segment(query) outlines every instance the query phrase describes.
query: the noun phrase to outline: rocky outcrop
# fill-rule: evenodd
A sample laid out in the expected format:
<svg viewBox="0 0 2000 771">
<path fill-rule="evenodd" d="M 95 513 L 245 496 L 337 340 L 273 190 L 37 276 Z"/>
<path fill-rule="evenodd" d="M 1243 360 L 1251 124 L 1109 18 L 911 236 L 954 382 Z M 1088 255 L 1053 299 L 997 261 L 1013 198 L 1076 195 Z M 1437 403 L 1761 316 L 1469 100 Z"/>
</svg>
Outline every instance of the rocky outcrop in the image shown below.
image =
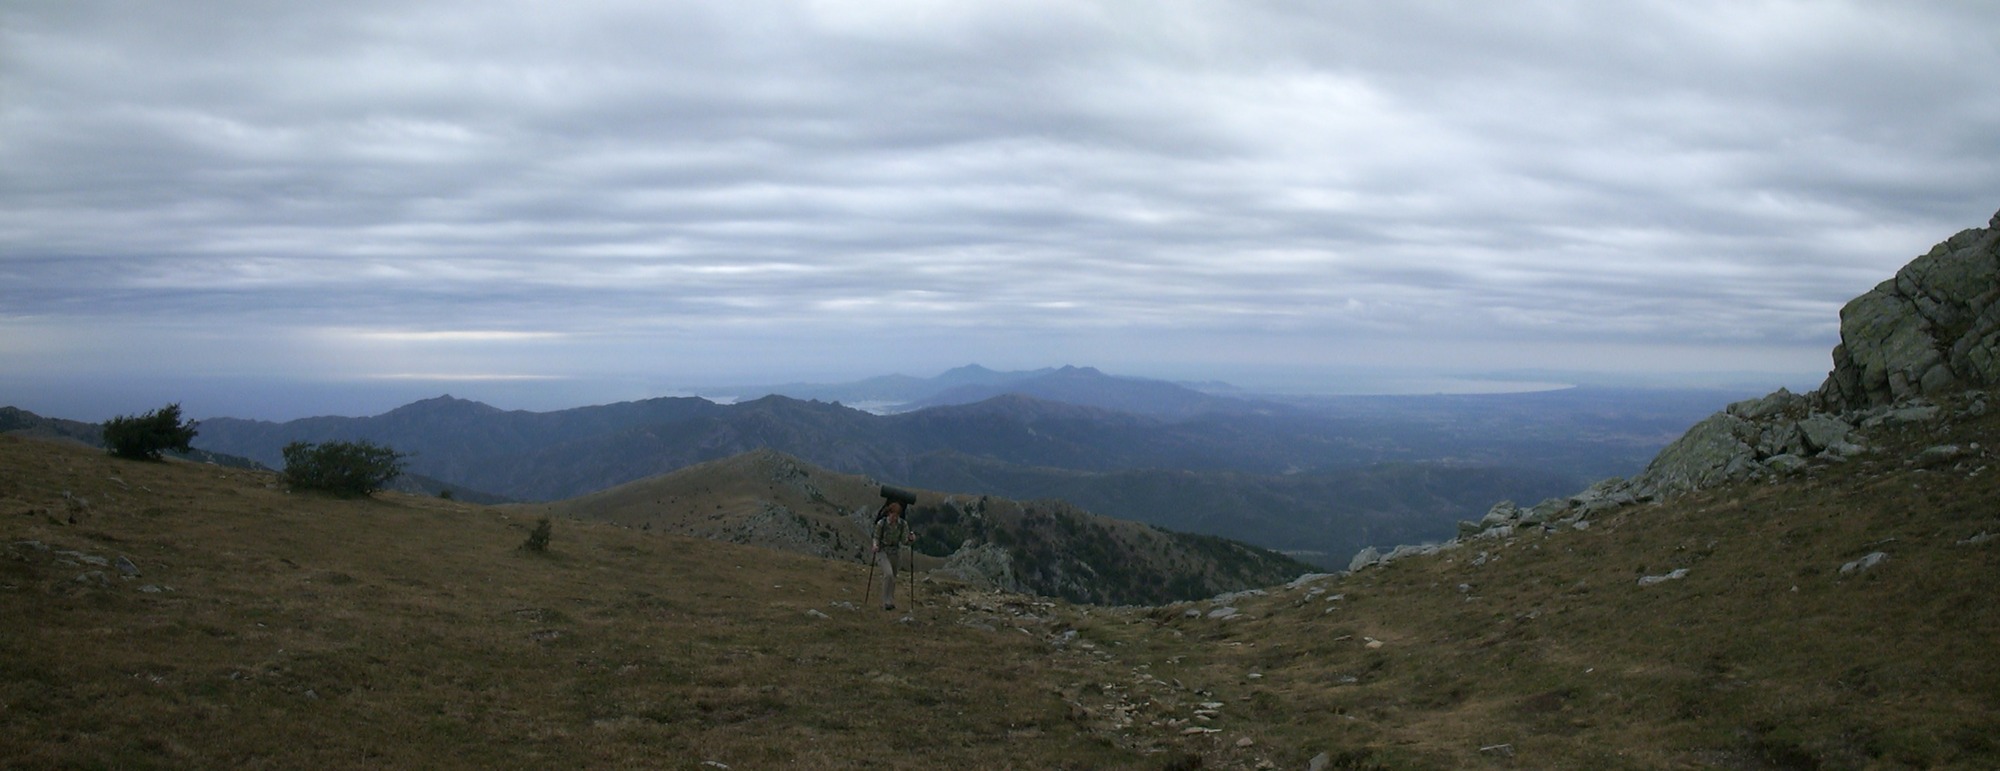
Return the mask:
<svg viewBox="0 0 2000 771">
<path fill-rule="evenodd" d="M 1813 399 L 1822 411 L 1840 412 L 1900 403 L 1910 399 L 2000 384 L 2000 295 L 2000 214 L 1994 215 L 1987 228 L 1962 231 L 1904 267 L 1895 277 L 1849 303 L 1841 310 L 1841 343 L 1833 352 L 1834 368 Z"/>
<path fill-rule="evenodd" d="M 1813 400 L 1782 389 L 1765 397 L 1736 403 L 1699 423 L 1659 453 L 1644 472 L 1616 490 L 1639 500 L 1649 500 L 1773 473 L 1792 473 L 1806 468 L 1813 460 L 1840 461 L 1865 451 L 1855 429 L 1862 422 L 1888 414 L 1874 410 L 1836 414 L 1812 411 Z"/>
<path fill-rule="evenodd" d="M 1592 518 L 1619 509 L 1728 483 L 1804 472 L 1816 465 L 1843 462 L 1864 452 L 1864 429 L 1977 416 L 1986 412 L 1988 392 L 1968 392 L 1952 397 L 1956 410 L 1916 401 L 1836 414 L 1811 411 L 1811 398 L 1781 390 L 1765 397 L 1736 403 L 1696 425 L 1661 452 L 1643 473 L 1629 479 L 1611 478 L 1569 497 L 1548 499 L 1528 508 L 1507 500 L 1494 505 L 1481 520 L 1460 523 L 1458 537 L 1440 544 L 1404 545 L 1385 552 L 1370 546 L 1351 559 L 1348 572 L 1386 565 L 1408 557 L 1433 555 L 1486 541 L 1503 542 L 1523 534 L 1589 529 Z M 1928 448 L 1907 461 L 1921 467 L 1944 465 L 1987 454 L 1980 446 L 1947 444 Z M 1679 578 L 1671 576 L 1642 578 L 1641 586 Z"/>
<path fill-rule="evenodd" d="M 1781 389 L 1764 397 L 1736 403 L 1700 422 L 1661 451 L 1643 472 L 1629 479 L 1609 479 L 1573 496 L 1546 500 L 1526 509 L 1508 500 L 1494 506 L 1479 522 L 1460 522 L 1459 537 L 1443 544 L 1364 550 L 1349 563 L 1351 572 L 1417 555 L 1438 553 L 1481 540 L 1506 539 L 1530 530 L 1587 529 L 1592 516 L 1622 507 L 1760 477 L 1804 473 L 1816 464 L 1839 463 L 1865 452 L 1864 429 L 1936 421 L 1950 414 L 1935 402 L 1955 403 L 1959 418 L 1986 414 L 1988 395 L 1980 390 L 2000 386 L 2000 213 L 1985 228 L 1963 231 L 1903 268 L 1895 277 L 1847 304 L 1841 312 L 1841 344 L 1833 352 L 1835 367 L 1819 390 L 1803 396 Z M 1929 449 L 1910 462 L 1922 464 L 1947 463 L 1983 450 L 1949 445 Z M 1680 575 L 1642 579 L 1672 580 Z"/>
<path fill-rule="evenodd" d="M 1841 343 L 1833 351 L 1834 368 L 1817 392 L 1801 397 L 1782 390 L 1761 399 L 1738 403 L 1700 423 L 1662 451 L 1628 489 L 1641 499 L 1671 495 L 1771 473 L 1795 473 L 1817 459 L 1838 460 L 1862 451 L 1853 432 L 1858 427 L 1933 420 L 1938 412 L 1927 400 L 2000 384 L 2000 214 L 1994 215 L 1987 228 L 1964 230 L 1902 268 L 1895 277 L 1848 303 L 1841 312 Z"/>
<path fill-rule="evenodd" d="M 946 559 L 944 565 L 933 571 L 933 575 L 953 578 L 973 585 L 1018 593 L 1028 593 L 1014 573 L 1010 552 L 996 544 L 968 541 Z"/>
</svg>

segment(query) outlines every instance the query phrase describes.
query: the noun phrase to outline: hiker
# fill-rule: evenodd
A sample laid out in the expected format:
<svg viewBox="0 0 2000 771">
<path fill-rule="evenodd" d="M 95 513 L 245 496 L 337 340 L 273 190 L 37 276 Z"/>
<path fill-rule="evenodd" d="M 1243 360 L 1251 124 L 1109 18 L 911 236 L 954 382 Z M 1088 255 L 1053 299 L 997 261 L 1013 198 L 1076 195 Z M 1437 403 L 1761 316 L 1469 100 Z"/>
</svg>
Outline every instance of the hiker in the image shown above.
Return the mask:
<svg viewBox="0 0 2000 771">
<path fill-rule="evenodd" d="M 894 593 L 896 582 L 895 553 L 904 543 L 914 543 L 914 535 L 903 518 L 904 504 L 897 501 L 890 501 L 883 506 L 883 516 L 876 521 L 872 549 L 877 565 L 884 573 L 884 582 L 882 586 L 882 603 L 885 610 L 895 610 Z M 890 550 L 885 553 L 882 548 L 886 544 Z"/>
</svg>

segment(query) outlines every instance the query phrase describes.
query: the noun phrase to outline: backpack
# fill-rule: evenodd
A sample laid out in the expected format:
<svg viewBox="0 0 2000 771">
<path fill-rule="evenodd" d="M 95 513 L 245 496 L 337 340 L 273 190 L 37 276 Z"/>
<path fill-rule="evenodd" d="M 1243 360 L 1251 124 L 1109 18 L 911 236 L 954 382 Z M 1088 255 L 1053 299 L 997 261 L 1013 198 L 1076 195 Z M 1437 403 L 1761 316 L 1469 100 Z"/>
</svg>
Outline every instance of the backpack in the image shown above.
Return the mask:
<svg viewBox="0 0 2000 771">
<path fill-rule="evenodd" d="M 880 487 L 880 495 L 885 499 L 884 503 L 875 514 L 874 522 L 878 527 L 880 522 L 886 518 L 887 506 L 891 503 L 901 503 L 904 508 L 904 518 L 907 523 L 909 519 L 910 510 L 916 503 L 916 496 L 907 490 L 886 485 Z"/>
</svg>

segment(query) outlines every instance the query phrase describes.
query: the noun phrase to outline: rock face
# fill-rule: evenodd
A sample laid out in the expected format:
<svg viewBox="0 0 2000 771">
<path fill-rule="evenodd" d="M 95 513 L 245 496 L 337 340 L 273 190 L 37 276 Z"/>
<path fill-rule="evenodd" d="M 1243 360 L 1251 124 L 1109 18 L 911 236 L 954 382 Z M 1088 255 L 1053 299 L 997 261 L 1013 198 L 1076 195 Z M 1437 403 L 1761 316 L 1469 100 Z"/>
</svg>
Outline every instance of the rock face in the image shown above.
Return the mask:
<svg viewBox="0 0 2000 771">
<path fill-rule="evenodd" d="M 1898 403 L 1911 398 L 2000 384 L 2000 276 L 2000 214 L 1995 215 L 1987 228 L 1962 231 L 1904 267 L 1895 277 L 1847 304 L 1841 311 L 1841 344 L 1833 350 L 1834 369 L 1814 397 L 1816 406 L 1830 412 L 1856 410 Z"/>
</svg>

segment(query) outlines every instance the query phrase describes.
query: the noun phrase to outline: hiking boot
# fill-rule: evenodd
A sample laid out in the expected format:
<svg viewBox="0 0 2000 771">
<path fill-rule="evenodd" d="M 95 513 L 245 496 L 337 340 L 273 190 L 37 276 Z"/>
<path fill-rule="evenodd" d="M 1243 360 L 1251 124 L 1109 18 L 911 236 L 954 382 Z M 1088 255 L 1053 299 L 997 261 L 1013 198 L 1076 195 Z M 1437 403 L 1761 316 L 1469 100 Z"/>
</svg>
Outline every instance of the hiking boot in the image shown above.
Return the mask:
<svg viewBox="0 0 2000 771">
<path fill-rule="evenodd" d="M 891 611 L 895 610 L 895 605 L 892 603 L 884 603 L 883 607 L 885 611 Z"/>
</svg>

